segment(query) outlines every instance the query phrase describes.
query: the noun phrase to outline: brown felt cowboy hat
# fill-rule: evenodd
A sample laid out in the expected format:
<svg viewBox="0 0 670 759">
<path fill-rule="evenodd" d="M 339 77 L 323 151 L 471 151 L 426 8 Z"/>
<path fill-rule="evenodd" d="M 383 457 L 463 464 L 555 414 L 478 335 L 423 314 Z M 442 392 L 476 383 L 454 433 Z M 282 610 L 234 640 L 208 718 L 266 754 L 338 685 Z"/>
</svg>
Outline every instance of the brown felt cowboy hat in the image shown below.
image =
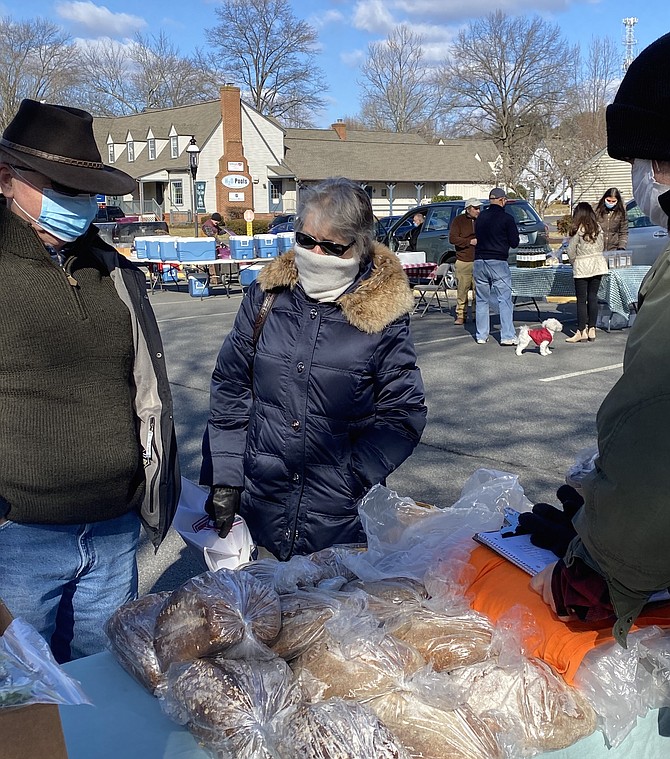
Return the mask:
<svg viewBox="0 0 670 759">
<path fill-rule="evenodd" d="M 109 195 L 123 195 L 131 193 L 136 187 L 136 180 L 126 173 L 103 164 L 94 138 L 91 114 L 83 110 L 24 99 L 13 119 L 6 128 L 0 141 L 0 150 L 17 159 L 20 163 L 39 172 L 48 178 L 68 187 L 85 192 Z"/>
</svg>

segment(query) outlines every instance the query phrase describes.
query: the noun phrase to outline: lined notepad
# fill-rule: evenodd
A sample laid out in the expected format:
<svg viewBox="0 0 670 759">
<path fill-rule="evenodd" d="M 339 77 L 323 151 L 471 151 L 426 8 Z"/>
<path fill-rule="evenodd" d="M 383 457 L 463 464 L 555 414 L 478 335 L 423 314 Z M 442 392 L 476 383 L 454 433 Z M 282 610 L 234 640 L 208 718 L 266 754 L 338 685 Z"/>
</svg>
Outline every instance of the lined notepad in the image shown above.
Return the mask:
<svg viewBox="0 0 670 759">
<path fill-rule="evenodd" d="M 534 546 L 530 540 L 530 535 L 511 535 L 517 527 L 519 513 L 509 508 L 505 508 L 505 523 L 499 531 L 476 533 L 473 537 L 478 542 L 490 548 L 532 576 L 538 573 L 549 564 L 557 561 L 557 557 L 552 551 Z"/>
</svg>

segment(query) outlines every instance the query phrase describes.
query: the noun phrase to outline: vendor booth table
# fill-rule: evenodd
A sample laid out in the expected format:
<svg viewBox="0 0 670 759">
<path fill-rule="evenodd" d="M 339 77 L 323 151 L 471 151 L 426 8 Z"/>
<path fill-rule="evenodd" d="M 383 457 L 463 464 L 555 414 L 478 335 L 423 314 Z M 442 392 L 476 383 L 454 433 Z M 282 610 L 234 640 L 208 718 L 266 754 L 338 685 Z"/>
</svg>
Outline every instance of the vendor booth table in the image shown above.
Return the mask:
<svg viewBox="0 0 670 759">
<path fill-rule="evenodd" d="M 60 711 L 69 759 L 179 759 L 207 759 L 208 755 L 199 748 L 196 741 L 185 728 L 170 721 L 162 712 L 157 701 L 125 672 L 110 653 L 102 653 L 65 664 L 64 668 L 70 675 L 80 681 L 93 706 L 62 706 Z M 619 747 L 610 750 L 606 748 L 602 734 L 597 732 L 583 739 L 566 749 L 538 755 L 539 759 L 666 759 L 670 754 L 670 739 L 658 735 L 658 711 L 652 711 L 643 719 L 639 720 L 637 726 Z"/>
<path fill-rule="evenodd" d="M 211 273 L 210 268 L 213 264 L 228 297 L 230 297 L 230 288 L 234 281 L 239 281 L 240 273 L 253 266 L 266 265 L 272 258 L 230 259 L 217 258 L 209 260 L 200 260 L 196 262 L 170 261 L 158 259 L 132 259 L 135 263 L 148 265 L 150 275 L 150 288 L 152 293 L 157 288 L 162 289 L 164 284 L 174 283 L 178 289 L 180 283 L 177 274 L 180 266 L 189 271 L 196 272 L 203 281 L 202 293 L 208 291 L 211 284 Z M 163 271 L 158 270 L 161 263 Z"/>
<path fill-rule="evenodd" d="M 536 301 L 551 296 L 575 297 L 575 292 L 572 266 L 560 265 L 555 267 L 522 268 L 510 267 L 512 282 L 512 298 L 525 298 L 533 302 L 538 314 L 538 319 L 543 319 Z M 609 307 L 612 312 L 628 318 L 631 308 L 635 309 L 637 302 L 639 288 L 650 267 L 644 266 L 634 266 L 626 268 L 612 269 L 603 276 L 598 293 L 598 299 Z"/>
</svg>

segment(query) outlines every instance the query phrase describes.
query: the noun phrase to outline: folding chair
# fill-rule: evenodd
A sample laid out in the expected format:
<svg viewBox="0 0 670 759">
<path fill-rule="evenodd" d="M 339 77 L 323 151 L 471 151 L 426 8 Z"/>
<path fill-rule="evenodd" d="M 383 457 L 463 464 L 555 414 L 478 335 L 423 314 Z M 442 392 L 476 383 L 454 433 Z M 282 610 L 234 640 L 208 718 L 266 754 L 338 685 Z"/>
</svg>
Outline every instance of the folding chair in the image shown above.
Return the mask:
<svg viewBox="0 0 670 759">
<path fill-rule="evenodd" d="M 450 269 L 450 265 L 447 262 L 437 267 L 426 284 L 413 284 L 414 293 L 419 295 L 412 313 L 416 313 L 423 307 L 420 314 L 420 318 L 425 314 L 434 301 L 441 312 L 443 312 L 443 305 L 442 298 L 446 303 L 447 311 L 450 307 L 450 303 L 447 288 L 447 280 L 446 276 Z"/>
</svg>

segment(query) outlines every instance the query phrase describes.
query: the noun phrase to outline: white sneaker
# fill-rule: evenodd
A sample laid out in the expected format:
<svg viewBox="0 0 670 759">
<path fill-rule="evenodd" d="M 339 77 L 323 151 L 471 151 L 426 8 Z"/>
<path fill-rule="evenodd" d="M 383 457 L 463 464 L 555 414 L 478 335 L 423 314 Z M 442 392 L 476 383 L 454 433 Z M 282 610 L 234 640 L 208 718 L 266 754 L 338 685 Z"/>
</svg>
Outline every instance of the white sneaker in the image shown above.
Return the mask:
<svg viewBox="0 0 670 759">
<path fill-rule="evenodd" d="M 489 338 L 488 337 L 484 339 L 478 339 L 476 340 L 477 344 L 485 344 L 487 343 Z"/>
<path fill-rule="evenodd" d="M 515 339 L 513 340 L 505 340 L 500 342 L 501 347 L 502 346 L 517 346 L 519 342 Z"/>
</svg>

